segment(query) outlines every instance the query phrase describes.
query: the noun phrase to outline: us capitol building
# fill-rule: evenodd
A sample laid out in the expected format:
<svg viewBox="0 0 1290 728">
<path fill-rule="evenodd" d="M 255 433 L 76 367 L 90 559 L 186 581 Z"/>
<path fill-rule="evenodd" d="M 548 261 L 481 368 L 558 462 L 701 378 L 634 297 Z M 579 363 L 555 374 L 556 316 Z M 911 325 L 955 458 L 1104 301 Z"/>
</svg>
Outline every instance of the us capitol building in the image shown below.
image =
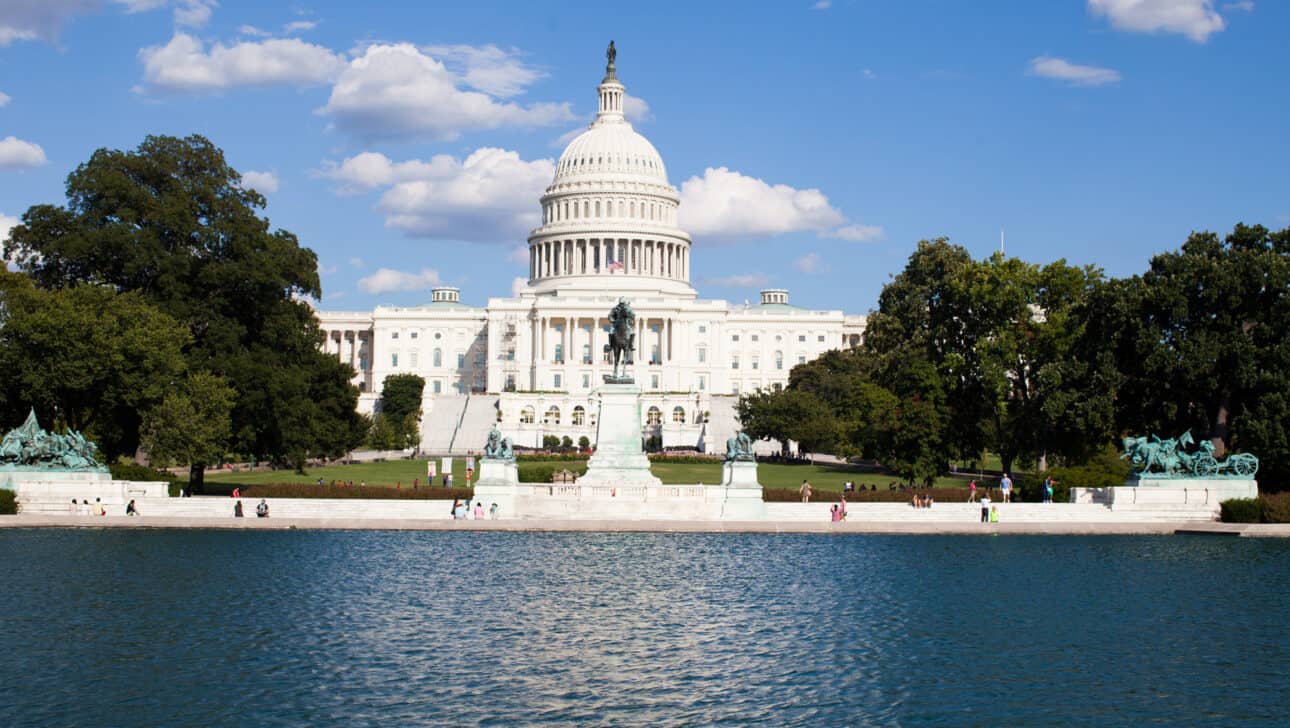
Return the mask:
<svg viewBox="0 0 1290 728">
<path fill-rule="evenodd" d="M 690 282 L 691 238 L 677 223 L 680 198 L 655 147 L 626 121 L 623 111 L 625 87 L 617 77 L 612 43 L 606 74 L 598 88 L 599 109 L 596 120 L 561 153 L 552 182 L 540 200 L 543 223 L 529 235 L 529 278 L 517 297 L 490 298 L 483 308 L 462 304 L 456 287 L 433 288 L 430 303 L 412 307 L 381 306 L 366 312 L 318 312 L 327 351 L 355 367 L 361 412 L 378 409 L 381 383 L 390 374 L 413 373 L 426 378 L 421 450 L 433 453 L 476 451 L 494 423 L 519 446 L 539 447 L 546 435 L 596 442 L 596 389 L 611 368 L 606 350 L 609 310 L 624 296 L 637 313 L 634 377 L 642 390 L 642 425 L 645 438 L 661 437 L 662 445 L 720 452 L 737 427 L 735 408 L 740 393 L 786 386 L 790 369 L 829 350 L 858 345 L 866 324 L 863 316 L 793 307 L 786 289 L 764 289 L 757 304 L 700 299 Z"/>
</svg>

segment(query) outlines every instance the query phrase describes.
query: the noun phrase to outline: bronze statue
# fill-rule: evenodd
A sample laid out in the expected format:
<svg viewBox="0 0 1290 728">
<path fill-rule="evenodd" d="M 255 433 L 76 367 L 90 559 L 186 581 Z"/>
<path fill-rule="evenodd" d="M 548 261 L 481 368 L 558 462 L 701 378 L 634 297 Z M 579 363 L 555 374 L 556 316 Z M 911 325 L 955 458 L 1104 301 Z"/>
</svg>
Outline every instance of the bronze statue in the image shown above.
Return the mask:
<svg viewBox="0 0 1290 728">
<path fill-rule="evenodd" d="M 499 430 L 495 426 L 490 430 L 484 450 L 484 459 L 494 460 L 513 461 L 515 460 L 511 438 L 503 437 Z"/>
<path fill-rule="evenodd" d="M 745 432 L 741 431 L 734 436 L 728 438 L 726 445 L 725 461 L 729 462 L 738 461 L 755 462 L 755 456 L 752 450 L 752 440 Z"/>
<path fill-rule="evenodd" d="M 604 349 L 613 354 L 613 374 L 605 376 L 605 381 L 616 383 L 631 383 L 635 381 L 626 368 L 634 363 L 636 315 L 624 298 L 620 298 L 616 306 L 610 311 L 608 316 L 611 327 L 610 342 Z M 620 362 L 623 364 L 621 374 L 619 368 Z"/>
<path fill-rule="evenodd" d="M 616 49 L 613 39 L 609 43 L 606 53 L 609 67 L 613 67 L 615 65 L 616 57 Z"/>
<path fill-rule="evenodd" d="M 107 472 L 107 467 L 97 460 L 97 446 L 72 429 L 67 435 L 46 432 L 39 426 L 33 408 L 23 425 L 7 433 L 0 442 L 0 470 L 62 470 L 96 472 Z"/>
</svg>

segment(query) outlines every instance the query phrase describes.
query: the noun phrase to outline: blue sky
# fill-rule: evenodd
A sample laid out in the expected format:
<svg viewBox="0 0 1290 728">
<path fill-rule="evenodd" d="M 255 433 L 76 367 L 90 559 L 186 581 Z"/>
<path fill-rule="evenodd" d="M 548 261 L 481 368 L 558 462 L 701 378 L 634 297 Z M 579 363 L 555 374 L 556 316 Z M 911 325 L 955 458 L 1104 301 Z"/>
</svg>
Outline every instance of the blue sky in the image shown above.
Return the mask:
<svg viewBox="0 0 1290 728">
<path fill-rule="evenodd" d="M 304 2 L 292 4 L 195 0 L 0 0 L 0 233 L 33 203 L 62 202 L 65 176 L 99 147 L 133 148 L 148 134 L 206 134 L 268 199 L 267 216 L 319 254 L 326 310 L 423 303 L 434 281 L 460 286 L 467 303 L 507 294 L 528 269 L 522 246 L 564 139 L 591 120 L 607 41 L 614 38 L 635 125 L 658 147 L 683 198 L 682 223 L 694 236 L 693 278 L 702 296 L 742 301 L 764 286 L 788 287 L 796 304 L 865 313 L 920 239 L 946 236 L 982 257 L 998 247 L 1001 226 L 1009 253 L 1041 264 L 1059 258 L 1098 265 L 1114 276 L 1141 272 L 1152 253 L 1177 247 L 1192 230 L 1228 231 L 1236 221 L 1290 227 L 1286 29 L 1290 27 L 1290 4 L 1265 0 L 864 1 L 741 3 L 504 3 Z"/>
</svg>

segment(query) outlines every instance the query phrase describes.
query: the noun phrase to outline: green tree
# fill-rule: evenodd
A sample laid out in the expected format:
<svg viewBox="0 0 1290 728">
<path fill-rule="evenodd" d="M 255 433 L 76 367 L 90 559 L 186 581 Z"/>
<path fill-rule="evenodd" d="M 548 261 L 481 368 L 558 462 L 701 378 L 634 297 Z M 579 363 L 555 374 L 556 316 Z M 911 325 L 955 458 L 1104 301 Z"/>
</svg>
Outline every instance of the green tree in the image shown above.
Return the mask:
<svg viewBox="0 0 1290 728">
<path fill-rule="evenodd" d="M 420 420 L 422 413 L 421 405 L 425 384 L 424 378 L 410 373 L 388 375 L 383 382 L 380 413 L 376 416 L 386 419 L 393 431 L 392 447 L 384 449 L 402 449 L 419 446 L 420 440 Z"/>
<path fill-rule="evenodd" d="M 154 308 L 138 293 L 118 293 L 108 287 L 88 286 L 52 291 L 37 289 L 26 276 L 0 271 L 0 398 L 7 426 L 17 425 L 30 406 L 57 425 L 84 432 L 109 458 L 136 453 L 141 413 L 161 402 L 168 389 L 182 378 L 186 366 L 181 349 L 189 340 L 186 330 L 171 317 Z"/>
<path fill-rule="evenodd" d="M 204 471 L 207 465 L 218 462 L 226 452 L 232 432 L 231 414 L 236 395 L 220 378 L 205 372 L 193 372 L 174 390 L 166 394 L 165 398 L 144 416 L 142 446 L 155 466 L 164 467 L 171 464 L 186 465 L 190 468 L 189 487 L 192 494 L 204 493 Z"/>
<path fill-rule="evenodd" d="M 253 456 L 302 466 L 305 458 L 346 451 L 362 425 L 355 410 L 340 406 L 358 396 L 343 395 L 340 402 L 319 403 L 315 397 L 352 389 L 353 369 L 320 351 L 322 336 L 305 296 L 321 296 L 316 256 L 286 230 L 272 230 L 260 213 L 266 202 L 256 191 L 242 188 L 240 175 L 226 163 L 222 152 L 202 136 L 186 137 L 150 136 L 134 151 L 99 149 L 67 178 L 67 206 L 37 205 L 27 210 L 12 232 L 4 254 L 43 287 L 53 289 L 99 286 L 136 292 L 187 327 L 192 339 L 185 352 L 191 370 L 209 372 L 224 379 L 238 394 L 232 415 L 234 448 Z"/>
<path fill-rule="evenodd" d="M 737 406 L 741 425 L 746 433 L 754 439 L 771 439 L 780 441 L 782 451 L 788 452 L 790 440 L 798 442 L 800 449 L 809 452 L 835 452 L 839 437 L 839 427 L 828 404 L 811 392 L 789 389 L 778 391 L 760 389 L 755 392 L 741 397 Z"/>
</svg>

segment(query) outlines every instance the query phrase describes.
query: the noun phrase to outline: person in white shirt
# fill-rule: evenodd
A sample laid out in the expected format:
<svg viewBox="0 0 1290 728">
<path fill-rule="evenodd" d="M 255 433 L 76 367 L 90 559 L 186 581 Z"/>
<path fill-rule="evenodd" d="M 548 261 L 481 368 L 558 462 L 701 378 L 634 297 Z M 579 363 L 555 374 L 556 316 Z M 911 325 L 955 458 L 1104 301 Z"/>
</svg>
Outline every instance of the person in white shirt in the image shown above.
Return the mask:
<svg viewBox="0 0 1290 728">
<path fill-rule="evenodd" d="M 991 501 L 988 495 L 983 495 L 980 500 L 981 512 L 981 522 L 989 522 Z"/>
</svg>

